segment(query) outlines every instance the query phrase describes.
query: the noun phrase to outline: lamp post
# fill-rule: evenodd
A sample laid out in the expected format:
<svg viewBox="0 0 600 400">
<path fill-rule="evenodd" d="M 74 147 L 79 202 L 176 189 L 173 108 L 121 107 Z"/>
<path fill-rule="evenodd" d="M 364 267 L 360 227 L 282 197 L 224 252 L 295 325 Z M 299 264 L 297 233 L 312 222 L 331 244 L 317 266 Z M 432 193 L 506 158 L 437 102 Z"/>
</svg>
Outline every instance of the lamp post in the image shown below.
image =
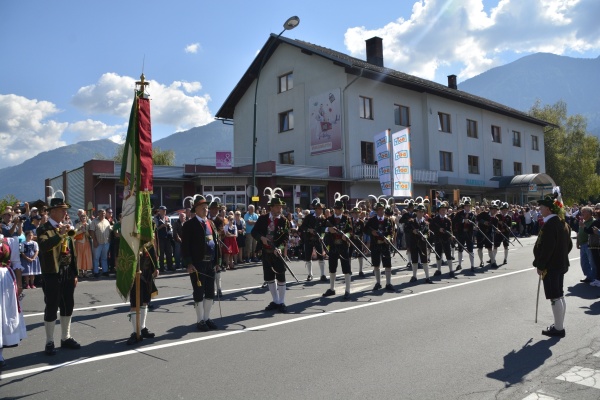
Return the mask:
<svg viewBox="0 0 600 400">
<path fill-rule="evenodd" d="M 256 187 L 256 145 L 257 141 L 256 137 L 257 123 L 257 96 L 260 74 L 266 60 L 268 54 L 271 48 L 277 41 L 282 34 L 287 30 L 291 30 L 298 26 L 300 22 L 300 17 L 294 16 L 287 19 L 283 25 L 283 29 L 269 46 L 264 53 L 257 73 L 254 100 L 253 129 L 253 136 L 252 140 L 253 144 L 252 149 L 252 182 L 253 192 Z M 255 195 L 254 191 L 251 195 Z"/>
</svg>

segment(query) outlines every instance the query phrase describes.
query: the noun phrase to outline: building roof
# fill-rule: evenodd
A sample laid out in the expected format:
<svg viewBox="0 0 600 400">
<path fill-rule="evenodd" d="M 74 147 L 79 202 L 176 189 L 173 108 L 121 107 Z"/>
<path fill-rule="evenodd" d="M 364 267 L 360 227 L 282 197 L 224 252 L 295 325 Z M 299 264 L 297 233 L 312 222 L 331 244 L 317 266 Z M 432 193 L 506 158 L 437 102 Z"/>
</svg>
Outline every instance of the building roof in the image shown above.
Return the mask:
<svg viewBox="0 0 600 400">
<path fill-rule="evenodd" d="M 307 55 L 317 55 L 332 61 L 336 65 L 345 68 L 346 73 L 359 76 L 421 93 L 427 93 L 438 96 L 531 123 L 541 126 L 552 126 L 548 122 L 532 117 L 526 113 L 487 99 L 440 84 L 395 70 L 379 66 L 334 50 L 299 40 L 287 38 L 271 34 L 267 41 L 255 58 L 246 72 L 227 98 L 217 113 L 215 118 L 222 119 L 234 119 L 234 109 L 241 98 L 257 77 L 262 59 L 266 63 L 281 42 L 298 48 Z"/>
<path fill-rule="evenodd" d="M 553 187 L 557 185 L 552 178 L 548 175 L 544 173 L 536 173 L 534 174 L 528 174 L 512 176 L 508 176 L 494 177 L 490 179 L 490 180 L 499 182 L 499 188 L 526 187 L 532 184 L 540 186 L 549 187 Z"/>
</svg>

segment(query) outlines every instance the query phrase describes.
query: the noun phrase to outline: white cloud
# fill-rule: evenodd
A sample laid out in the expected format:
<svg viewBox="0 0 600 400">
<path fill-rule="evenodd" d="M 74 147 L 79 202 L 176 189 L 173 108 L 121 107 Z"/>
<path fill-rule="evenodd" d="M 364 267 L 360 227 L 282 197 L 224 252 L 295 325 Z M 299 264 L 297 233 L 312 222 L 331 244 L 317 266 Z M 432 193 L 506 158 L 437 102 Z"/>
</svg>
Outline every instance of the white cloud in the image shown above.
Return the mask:
<svg viewBox="0 0 600 400">
<path fill-rule="evenodd" d="M 96 83 L 80 88 L 71 100 L 72 104 L 88 115 L 100 115 L 100 117 L 83 119 L 73 122 L 59 122 L 58 117 L 62 111 L 51 102 L 25 98 L 14 94 L 0 95 L 0 168 L 18 164 L 40 153 L 66 145 L 63 135 L 67 134 L 77 141 L 108 139 L 121 144 L 126 135 L 136 79 L 111 73 L 104 73 Z M 153 124 L 159 124 L 171 128 L 173 132 L 204 125 L 214 120 L 208 108 L 209 94 L 190 96 L 203 88 L 200 82 L 175 81 L 168 86 L 154 81 L 150 81 L 148 92 L 152 101 L 151 115 Z M 101 120 L 108 116 L 110 120 L 120 119 L 123 123 L 111 125 Z"/>
<path fill-rule="evenodd" d="M 198 43 L 194 43 L 189 45 L 188 45 L 184 48 L 184 52 L 194 54 L 198 52 L 200 48 L 200 44 Z"/>
<path fill-rule="evenodd" d="M 462 81 L 505 62 L 501 58 L 503 52 L 527 53 L 532 52 L 551 52 L 560 55 L 568 51 L 583 52 L 600 48 L 600 25 L 594 16 L 600 15 L 600 2 L 596 0 L 548 0 L 536 1 L 500 0 L 495 2 L 489 13 L 485 12 L 483 0 L 421 0 L 414 3 L 410 19 L 400 18 L 377 29 L 358 27 L 349 28 L 345 35 L 345 45 L 353 56 L 365 59 L 365 40 L 377 35 L 383 39 L 385 66 L 428 79 L 434 80 L 441 66 L 452 65 L 462 69 L 456 73 Z"/>
<path fill-rule="evenodd" d="M 49 102 L 30 99 L 12 94 L 0 95 L 0 168 L 18 164 L 42 152 L 66 145 L 61 137 L 68 124 L 55 121 L 49 118 L 59 113 L 55 105 Z"/>
<path fill-rule="evenodd" d="M 104 139 L 109 139 L 119 143 L 123 141 L 128 127 L 128 122 L 122 125 L 108 125 L 101 121 L 88 119 L 84 121 L 80 121 L 69 124 L 68 131 L 72 132 L 76 134 L 76 141 L 84 141 Z"/>
<path fill-rule="evenodd" d="M 191 82 L 175 81 L 168 86 L 151 80 L 147 90 L 152 101 L 151 110 L 152 122 L 174 127 L 174 131 L 184 130 L 203 125 L 213 121 L 213 117 L 208 109 L 209 95 L 193 96 L 188 95 L 199 91 L 203 88 L 200 82 Z M 74 105 L 89 114 L 106 114 L 117 117 L 128 118 L 130 112 L 136 79 L 111 73 L 104 73 L 96 84 L 82 87 L 72 99 Z M 106 132 L 106 136 L 114 134 L 106 128 L 102 128 Z"/>
</svg>

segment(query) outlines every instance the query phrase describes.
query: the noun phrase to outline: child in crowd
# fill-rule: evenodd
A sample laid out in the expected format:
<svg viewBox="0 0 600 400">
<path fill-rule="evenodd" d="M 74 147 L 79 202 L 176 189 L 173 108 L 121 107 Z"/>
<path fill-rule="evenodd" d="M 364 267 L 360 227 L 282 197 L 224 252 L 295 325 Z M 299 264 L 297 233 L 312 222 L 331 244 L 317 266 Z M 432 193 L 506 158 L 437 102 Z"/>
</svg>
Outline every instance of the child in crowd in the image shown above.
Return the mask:
<svg viewBox="0 0 600 400">
<path fill-rule="evenodd" d="M 33 231 L 29 230 L 25 232 L 26 241 L 22 243 L 23 248 L 21 252 L 21 262 L 24 269 L 22 274 L 25 280 L 24 289 L 32 289 L 36 288 L 35 283 L 35 276 L 41 274 L 41 268 L 38 256 L 39 250 L 37 242 L 33 240 L 34 235 Z"/>
</svg>

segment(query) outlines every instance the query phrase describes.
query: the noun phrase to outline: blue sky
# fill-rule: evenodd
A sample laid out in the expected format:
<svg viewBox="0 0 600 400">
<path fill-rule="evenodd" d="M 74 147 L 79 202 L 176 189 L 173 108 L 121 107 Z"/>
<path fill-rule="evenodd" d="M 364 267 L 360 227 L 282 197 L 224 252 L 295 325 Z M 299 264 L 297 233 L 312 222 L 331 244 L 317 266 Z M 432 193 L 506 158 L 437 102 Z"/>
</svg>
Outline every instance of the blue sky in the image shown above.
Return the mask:
<svg viewBox="0 0 600 400">
<path fill-rule="evenodd" d="M 600 0 L 383 0 L 356 3 L 338 0 L 297 2 L 224 0 L 210 1 L 105 0 L 98 2 L 75 0 L 2 0 L 0 7 L 0 168 L 18 164 L 40 152 L 84 140 L 107 138 L 118 141 L 124 137 L 135 82 L 144 68 L 152 100 L 153 136 L 156 140 L 176 132 L 209 123 L 271 33 L 279 33 L 285 20 L 294 14 L 300 17 L 300 26 L 284 35 L 311 42 L 364 59 L 364 40 L 376 35 L 383 38 L 385 66 L 445 84 L 447 74 L 457 74 L 460 82 L 496 66 L 508 63 L 525 55 L 540 51 L 576 57 L 596 58 L 600 53 L 600 26 L 595 18 L 600 14 Z"/>
</svg>

